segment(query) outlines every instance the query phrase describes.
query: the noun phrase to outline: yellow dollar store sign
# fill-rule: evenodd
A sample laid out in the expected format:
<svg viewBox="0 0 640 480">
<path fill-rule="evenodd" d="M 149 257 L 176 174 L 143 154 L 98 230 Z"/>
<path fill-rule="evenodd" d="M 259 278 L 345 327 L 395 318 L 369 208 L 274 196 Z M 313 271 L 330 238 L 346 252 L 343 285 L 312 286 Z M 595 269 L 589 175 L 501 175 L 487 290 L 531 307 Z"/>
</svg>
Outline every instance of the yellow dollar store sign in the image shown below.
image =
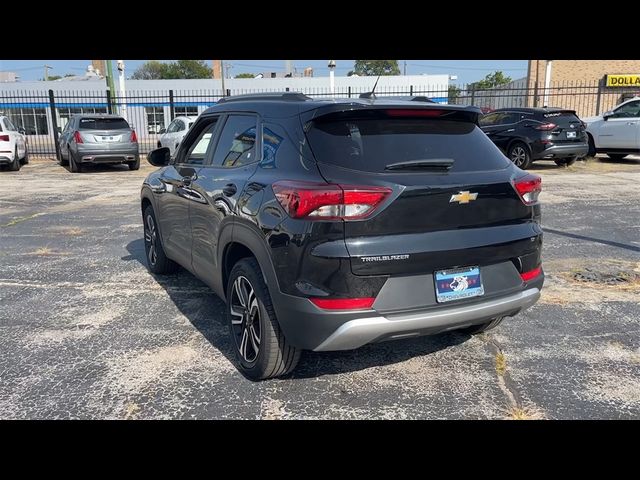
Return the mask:
<svg viewBox="0 0 640 480">
<path fill-rule="evenodd" d="M 606 77 L 606 87 L 640 87 L 640 75 L 618 74 L 607 74 Z"/>
</svg>

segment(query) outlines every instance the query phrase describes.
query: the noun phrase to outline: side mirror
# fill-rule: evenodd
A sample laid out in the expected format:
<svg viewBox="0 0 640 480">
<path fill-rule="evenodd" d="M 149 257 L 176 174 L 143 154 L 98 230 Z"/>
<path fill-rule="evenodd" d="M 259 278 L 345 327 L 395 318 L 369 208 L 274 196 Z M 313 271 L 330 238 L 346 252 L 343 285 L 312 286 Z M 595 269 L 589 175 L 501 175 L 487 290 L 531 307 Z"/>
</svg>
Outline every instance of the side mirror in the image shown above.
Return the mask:
<svg viewBox="0 0 640 480">
<path fill-rule="evenodd" d="M 602 116 L 603 116 L 603 120 L 605 120 L 605 121 L 615 113 L 612 111 L 607 111 L 605 112 L 604 112 Z"/>
<path fill-rule="evenodd" d="M 164 127 L 160 129 L 158 133 L 161 134 L 167 133 L 166 132 L 166 127 L 165 129 Z"/>
<path fill-rule="evenodd" d="M 26 130 L 22 127 L 18 127 L 18 131 L 19 133 L 24 135 L 26 134 Z"/>
<path fill-rule="evenodd" d="M 168 166 L 171 157 L 170 150 L 167 146 L 153 150 L 147 154 L 147 161 L 152 165 L 158 167 Z"/>
</svg>

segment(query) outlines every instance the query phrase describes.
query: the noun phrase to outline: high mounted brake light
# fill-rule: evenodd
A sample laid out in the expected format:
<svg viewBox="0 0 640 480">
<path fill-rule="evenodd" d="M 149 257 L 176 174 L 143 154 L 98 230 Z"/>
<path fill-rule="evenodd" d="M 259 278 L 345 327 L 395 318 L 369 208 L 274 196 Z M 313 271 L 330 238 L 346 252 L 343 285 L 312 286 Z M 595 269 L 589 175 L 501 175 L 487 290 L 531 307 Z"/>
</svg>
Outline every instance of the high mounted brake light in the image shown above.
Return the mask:
<svg viewBox="0 0 640 480">
<path fill-rule="evenodd" d="M 365 218 L 371 215 L 387 196 L 393 193 L 391 189 L 383 187 L 331 184 L 295 181 L 279 181 L 272 185 L 275 196 L 282 207 L 290 217 L 298 219 L 303 218 L 310 220 L 353 220 Z"/>
<path fill-rule="evenodd" d="M 443 110 L 435 109 L 389 109 L 385 111 L 388 116 L 397 117 L 437 117 L 442 115 L 445 113 Z"/>
</svg>

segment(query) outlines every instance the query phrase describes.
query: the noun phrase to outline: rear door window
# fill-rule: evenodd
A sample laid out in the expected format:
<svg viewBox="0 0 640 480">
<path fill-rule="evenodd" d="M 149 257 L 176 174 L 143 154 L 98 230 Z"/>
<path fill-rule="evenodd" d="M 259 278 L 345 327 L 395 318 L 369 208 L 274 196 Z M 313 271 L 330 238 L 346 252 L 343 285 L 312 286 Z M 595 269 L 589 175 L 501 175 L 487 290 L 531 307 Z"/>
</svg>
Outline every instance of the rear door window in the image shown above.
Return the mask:
<svg viewBox="0 0 640 480">
<path fill-rule="evenodd" d="M 81 118 L 79 124 L 79 130 L 113 130 L 130 129 L 129 125 L 126 120 L 119 118 Z"/>
<path fill-rule="evenodd" d="M 315 120 L 307 133 L 308 140 L 315 157 L 320 162 L 368 172 L 388 172 L 384 167 L 392 163 L 428 160 L 453 159 L 454 162 L 449 172 L 494 170 L 504 168 L 510 164 L 493 143 L 474 123 L 463 121 L 432 119 L 428 118 L 374 118 L 334 119 L 326 121 L 321 118 Z"/>
</svg>

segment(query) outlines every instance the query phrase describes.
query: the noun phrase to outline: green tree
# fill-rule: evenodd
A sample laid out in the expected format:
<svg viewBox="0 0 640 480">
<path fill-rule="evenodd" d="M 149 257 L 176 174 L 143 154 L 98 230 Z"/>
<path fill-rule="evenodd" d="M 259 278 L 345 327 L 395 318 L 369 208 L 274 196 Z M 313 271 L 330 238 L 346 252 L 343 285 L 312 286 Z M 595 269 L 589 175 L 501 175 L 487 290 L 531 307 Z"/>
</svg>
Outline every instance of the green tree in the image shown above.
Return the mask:
<svg viewBox="0 0 640 480">
<path fill-rule="evenodd" d="M 354 73 L 361 76 L 395 75 L 400 75 L 400 69 L 397 60 L 356 60 L 354 64 Z"/>
<path fill-rule="evenodd" d="M 473 89 L 478 90 L 490 89 L 510 83 L 512 81 L 511 77 L 505 76 L 502 71 L 496 71 L 492 73 L 485 76 L 485 78 L 477 82 L 475 82 L 470 85 Z"/>
<path fill-rule="evenodd" d="M 448 103 L 451 104 L 456 104 L 459 97 L 461 93 L 461 89 L 458 87 L 454 85 L 449 85 L 448 90 Z"/>
<path fill-rule="evenodd" d="M 255 78 L 255 75 L 250 73 L 240 73 L 235 76 L 236 79 L 247 78 Z"/>
<path fill-rule="evenodd" d="M 71 73 L 68 73 L 62 76 L 58 75 L 52 75 L 48 76 L 48 80 L 51 81 L 58 80 L 62 78 L 72 77 L 75 76 L 75 75 Z M 40 79 L 43 80 L 45 79 Z"/>
<path fill-rule="evenodd" d="M 131 78 L 134 79 L 187 79 L 212 78 L 212 70 L 203 60 L 181 60 L 166 63 L 155 60 L 151 60 L 146 62 L 136 69 Z"/>
</svg>

